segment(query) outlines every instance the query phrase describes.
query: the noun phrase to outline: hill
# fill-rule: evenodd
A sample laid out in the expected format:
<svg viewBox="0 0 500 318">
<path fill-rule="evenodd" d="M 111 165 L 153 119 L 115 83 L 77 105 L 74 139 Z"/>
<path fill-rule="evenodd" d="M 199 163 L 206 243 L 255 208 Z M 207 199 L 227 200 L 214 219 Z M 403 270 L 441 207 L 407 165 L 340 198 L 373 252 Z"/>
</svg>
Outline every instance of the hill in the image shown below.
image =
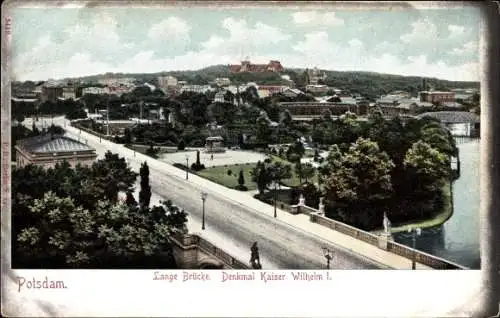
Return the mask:
<svg viewBox="0 0 500 318">
<path fill-rule="evenodd" d="M 296 83 L 299 88 L 304 85 L 304 69 L 294 68 L 285 69 L 282 74 L 272 73 L 242 73 L 234 74 L 229 71 L 228 65 L 214 65 L 197 70 L 174 71 L 151 73 L 109 73 L 83 77 L 80 79 L 91 81 L 96 81 L 106 76 L 123 77 L 134 77 L 138 79 L 137 83 L 146 82 L 156 84 L 158 75 L 171 75 L 183 81 L 187 81 L 191 84 L 206 84 L 218 77 L 227 77 L 234 83 L 240 83 L 255 82 L 258 84 L 277 85 L 286 83 L 282 80 L 280 75 L 287 74 Z M 357 71 L 335 71 L 330 70 L 326 71 L 327 77 L 324 84 L 333 87 L 347 90 L 353 93 L 362 95 L 371 99 L 375 99 L 382 95 L 398 90 L 409 91 L 414 97 L 422 87 L 422 77 L 397 75 Z M 460 82 L 450 81 L 434 78 L 427 78 L 427 83 L 431 85 L 435 90 L 447 90 L 457 88 L 472 88 L 479 89 L 479 82 Z"/>
</svg>

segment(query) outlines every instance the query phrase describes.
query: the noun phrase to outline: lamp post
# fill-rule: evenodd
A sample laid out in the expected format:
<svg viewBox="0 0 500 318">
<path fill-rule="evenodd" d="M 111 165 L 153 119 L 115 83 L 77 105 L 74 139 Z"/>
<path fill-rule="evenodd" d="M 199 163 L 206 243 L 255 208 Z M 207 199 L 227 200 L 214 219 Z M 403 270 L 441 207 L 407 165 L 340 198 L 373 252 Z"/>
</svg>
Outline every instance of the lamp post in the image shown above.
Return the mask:
<svg viewBox="0 0 500 318">
<path fill-rule="evenodd" d="M 188 165 L 189 159 L 189 155 L 187 154 L 185 155 L 186 163 L 186 180 L 188 180 L 188 176 L 189 164 Z"/>
<path fill-rule="evenodd" d="M 324 257 L 326 258 L 327 262 L 327 269 L 330 269 L 330 263 L 333 258 L 333 251 L 332 251 L 328 248 L 327 247 L 323 247 L 322 249 Z"/>
<path fill-rule="evenodd" d="M 207 193 L 202 191 L 201 193 L 202 205 L 202 230 L 205 230 L 205 202 L 208 195 Z"/>
<path fill-rule="evenodd" d="M 411 228 L 407 230 L 409 231 L 407 232 L 412 233 L 412 247 L 414 251 L 413 250 L 412 265 L 412 270 L 415 270 L 416 268 L 416 237 L 421 235 L 421 228 Z"/>
<path fill-rule="evenodd" d="M 277 218 L 277 183 L 275 180 L 274 185 L 274 218 Z"/>
</svg>

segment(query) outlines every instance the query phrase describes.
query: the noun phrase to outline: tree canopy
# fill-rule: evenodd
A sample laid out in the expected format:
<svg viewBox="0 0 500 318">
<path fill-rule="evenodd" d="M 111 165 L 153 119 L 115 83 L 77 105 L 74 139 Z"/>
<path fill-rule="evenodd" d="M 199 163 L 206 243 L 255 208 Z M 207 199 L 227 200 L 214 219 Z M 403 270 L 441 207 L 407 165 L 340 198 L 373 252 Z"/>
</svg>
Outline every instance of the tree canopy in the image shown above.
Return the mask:
<svg viewBox="0 0 500 318">
<path fill-rule="evenodd" d="M 13 170 L 12 183 L 13 202 L 12 207 L 12 254 L 13 266 L 19 268 L 176 268 L 168 235 L 174 232 L 186 232 L 187 214 L 167 201 L 158 206 L 139 208 L 132 195 L 137 174 L 131 171 L 124 159 L 115 154 L 108 152 L 104 158 L 96 162 L 90 167 L 77 166 L 73 169 L 65 162 L 47 170 L 31 165 Z M 117 201 L 118 191 L 127 192 L 127 202 Z"/>
</svg>

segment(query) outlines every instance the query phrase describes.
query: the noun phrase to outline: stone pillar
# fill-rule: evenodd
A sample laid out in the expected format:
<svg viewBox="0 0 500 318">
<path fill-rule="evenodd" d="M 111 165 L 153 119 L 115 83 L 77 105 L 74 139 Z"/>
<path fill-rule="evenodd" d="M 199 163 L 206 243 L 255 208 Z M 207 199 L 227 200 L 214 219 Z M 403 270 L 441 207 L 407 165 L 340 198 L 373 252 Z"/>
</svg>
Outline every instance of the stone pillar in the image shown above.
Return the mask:
<svg viewBox="0 0 500 318">
<path fill-rule="evenodd" d="M 299 202 L 298 205 L 301 206 L 305 206 L 305 198 L 302 193 L 299 198 Z"/>
<path fill-rule="evenodd" d="M 383 232 L 379 235 L 378 240 L 378 244 L 379 248 L 386 250 L 388 249 L 388 242 L 393 241 L 393 238 L 391 234 L 386 232 Z"/>
</svg>

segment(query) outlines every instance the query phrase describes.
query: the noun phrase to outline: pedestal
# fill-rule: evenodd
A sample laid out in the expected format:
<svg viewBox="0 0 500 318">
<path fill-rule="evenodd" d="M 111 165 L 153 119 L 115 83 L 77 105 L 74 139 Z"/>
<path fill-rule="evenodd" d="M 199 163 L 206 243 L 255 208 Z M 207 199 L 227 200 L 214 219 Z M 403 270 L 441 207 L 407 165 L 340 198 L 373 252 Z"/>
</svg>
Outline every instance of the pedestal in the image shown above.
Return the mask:
<svg viewBox="0 0 500 318">
<path fill-rule="evenodd" d="M 378 244 L 379 248 L 386 250 L 387 250 L 389 241 L 393 241 L 393 238 L 391 234 L 387 233 L 382 233 L 378 238 Z"/>
</svg>

